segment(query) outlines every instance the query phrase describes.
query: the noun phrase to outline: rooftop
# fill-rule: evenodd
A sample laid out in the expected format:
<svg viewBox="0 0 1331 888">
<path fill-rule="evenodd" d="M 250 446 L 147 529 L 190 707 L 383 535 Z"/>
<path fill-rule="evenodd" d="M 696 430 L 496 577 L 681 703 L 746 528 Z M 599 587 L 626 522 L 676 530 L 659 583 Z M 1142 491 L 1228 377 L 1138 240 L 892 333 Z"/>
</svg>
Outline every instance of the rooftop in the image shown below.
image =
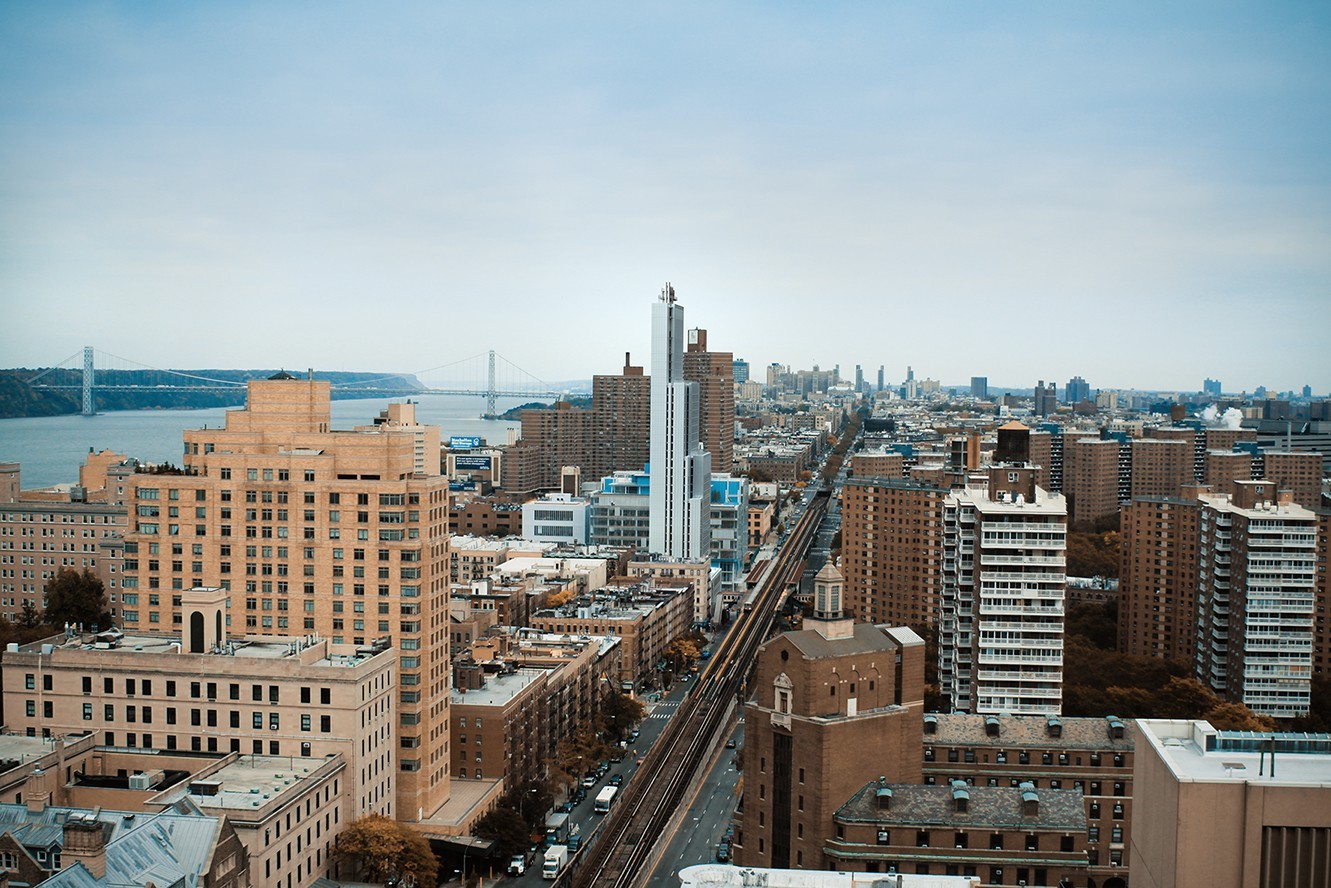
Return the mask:
<svg viewBox="0 0 1331 888">
<path fill-rule="evenodd" d="M 247 636 L 229 639 L 222 649 L 200 654 L 184 653 L 180 634 L 137 632 L 126 633 L 113 629 L 96 635 L 71 631 L 19 647 L 11 645 L 10 654 L 18 652 L 47 655 L 69 653 L 117 655 L 138 654 L 157 656 L 168 654 L 186 657 L 222 657 L 259 660 L 291 660 L 305 666 L 338 667 L 356 667 L 392 649 L 385 644 L 362 646 L 336 645 L 315 635 L 295 637 L 273 636 Z"/>
<path fill-rule="evenodd" d="M 1078 789 L 1041 789 L 1032 791 L 1038 799 L 1038 814 L 1024 815 L 1024 797 L 1033 793 L 1028 784 L 1018 787 L 963 786 L 962 790 L 968 800 L 967 811 L 955 811 L 953 787 L 947 785 L 881 784 L 874 780 L 853 796 L 834 814 L 837 820 L 851 822 L 887 822 L 920 826 L 967 826 L 973 828 L 1027 828 L 1035 826 L 1045 829 L 1083 831 L 1087 826 L 1084 797 Z M 891 791 L 891 809 L 883 810 L 878 807 L 877 794 L 883 787 Z"/>
<path fill-rule="evenodd" d="M 926 722 L 934 724 L 934 733 L 930 734 L 927 728 L 923 738 L 926 745 L 985 746 L 1004 749 L 1023 747 L 1132 751 L 1135 744 L 1135 732 L 1130 719 L 1116 720 L 1124 725 L 1123 738 L 1114 739 L 1110 735 L 1110 718 L 1093 718 L 1003 715 L 995 716 L 954 713 L 932 713 L 925 716 Z M 987 726 L 991 720 L 997 724 L 998 734 L 990 737 Z M 1061 736 L 1053 736 L 1049 730 L 1051 722 L 1059 726 Z"/>
<path fill-rule="evenodd" d="M 450 700 L 453 705 L 502 706 L 516 697 L 534 683 L 551 673 L 547 668 L 523 667 L 511 672 L 486 675 L 485 684 L 482 688 L 474 690 L 466 690 L 454 687 L 450 689 Z"/>
<path fill-rule="evenodd" d="M 186 798 L 203 809 L 224 809 L 229 812 L 251 811 L 262 807 L 269 801 L 285 794 L 301 794 L 307 782 L 316 773 L 321 776 L 330 770 L 330 759 L 271 756 L 241 755 L 231 762 L 203 776 L 174 786 L 156 798 L 157 802 L 173 804 Z"/>
<path fill-rule="evenodd" d="M 978 877 L 968 876 L 918 875 L 912 874 L 890 875 L 883 874 L 739 867 L 727 864 L 702 864 L 684 868 L 678 872 L 681 888 L 747 888 L 752 885 L 767 888 L 976 888 L 981 884 Z"/>
<path fill-rule="evenodd" d="M 1206 721 L 1179 719 L 1139 719 L 1136 725 L 1145 747 L 1149 747 L 1180 782 L 1235 783 L 1331 788 L 1331 735 L 1317 735 L 1276 733 L 1260 737 L 1234 732 L 1219 732 Z M 1276 745 L 1274 764 L 1269 752 L 1263 761 L 1260 740 L 1274 741 Z"/>
<path fill-rule="evenodd" d="M 881 651 L 895 651 L 902 642 L 923 641 L 908 628 L 894 626 L 892 631 L 901 636 L 898 641 L 888 634 L 888 627 L 872 625 L 865 623 L 855 623 L 853 629 L 853 634 L 847 637 L 829 639 L 814 629 L 805 629 L 786 633 L 776 637 L 788 639 L 806 657 L 811 659 Z M 913 638 L 901 635 L 908 632 Z"/>
</svg>

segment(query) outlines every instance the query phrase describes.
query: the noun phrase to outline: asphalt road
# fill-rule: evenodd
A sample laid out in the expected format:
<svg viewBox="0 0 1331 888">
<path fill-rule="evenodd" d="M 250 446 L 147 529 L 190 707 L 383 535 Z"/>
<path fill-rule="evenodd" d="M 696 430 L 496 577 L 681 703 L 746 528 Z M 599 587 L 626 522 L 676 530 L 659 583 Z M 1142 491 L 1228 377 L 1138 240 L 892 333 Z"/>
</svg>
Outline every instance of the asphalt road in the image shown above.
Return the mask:
<svg viewBox="0 0 1331 888">
<path fill-rule="evenodd" d="M 630 747 L 623 763 L 611 765 L 606 775 L 587 791 L 586 799 L 575 807 L 570 816 L 571 829 L 575 829 L 581 834 L 584 846 L 595 839 L 595 831 L 603 819 L 593 812 L 593 800 L 599 791 L 615 773 L 623 774 L 626 786 L 637 769 L 637 762 L 657 739 L 685 693 L 693 684 L 689 682 L 677 682 L 671 692 L 658 702 L 646 703 L 647 712 L 639 725 L 640 735 L 635 744 Z M 520 877 L 508 877 L 502 880 L 504 885 L 519 886 L 550 885 L 541 878 L 541 858 L 544 849 L 539 849 L 526 873 Z M 486 884 L 492 884 L 487 878 Z"/>
<path fill-rule="evenodd" d="M 706 773 L 687 812 L 674 833 L 668 837 L 668 844 L 656 868 L 643 884 L 647 888 L 679 888 L 678 872 L 685 867 L 714 861 L 718 845 L 732 819 L 741 772 L 736 766 L 737 750 L 723 749 L 712 768 Z M 742 722 L 731 736 L 741 747 L 743 739 Z"/>
</svg>

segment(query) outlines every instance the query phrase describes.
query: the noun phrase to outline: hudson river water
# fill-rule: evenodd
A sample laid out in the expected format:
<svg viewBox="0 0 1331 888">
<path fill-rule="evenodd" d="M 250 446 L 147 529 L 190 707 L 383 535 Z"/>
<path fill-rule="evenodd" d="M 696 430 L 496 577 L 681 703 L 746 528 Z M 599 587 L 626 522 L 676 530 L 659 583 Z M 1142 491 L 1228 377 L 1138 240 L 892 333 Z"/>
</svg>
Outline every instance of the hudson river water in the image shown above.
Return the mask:
<svg viewBox="0 0 1331 888">
<path fill-rule="evenodd" d="M 23 489 L 77 482 L 79 467 L 90 450 L 110 450 L 148 462 L 182 463 L 183 430 L 224 425 L 226 408 L 190 410 L 115 411 L 88 417 L 77 415 L 8 419 L 0 419 L 0 462 L 20 462 Z M 479 419 L 485 408 L 485 398 L 461 396 L 424 396 L 417 399 L 417 420 L 440 426 L 444 442 L 452 435 L 479 436 L 494 444 L 507 443 L 509 429 L 519 428 L 519 423 Z M 333 429 L 349 429 L 357 425 L 369 425 L 391 399 L 334 400 L 330 406 Z M 499 413 L 523 403 L 523 399 L 501 399 L 496 403 Z"/>
</svg>

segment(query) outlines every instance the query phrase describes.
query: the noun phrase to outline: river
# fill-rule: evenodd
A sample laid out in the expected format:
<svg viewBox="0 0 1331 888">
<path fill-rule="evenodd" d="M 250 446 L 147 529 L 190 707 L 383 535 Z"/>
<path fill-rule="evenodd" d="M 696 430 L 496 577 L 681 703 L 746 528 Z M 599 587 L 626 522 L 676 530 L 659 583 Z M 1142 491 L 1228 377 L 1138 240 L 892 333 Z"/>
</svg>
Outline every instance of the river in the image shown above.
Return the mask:
<svg viewBox="0 0 1331 888">
<path fill-rule="evenodd" d="M 192 410 L 113 411 L 89 417 L 78 415 L 0 419 L 0 462 L 20 462 L 23 489 L 77 482 L 79 468 L 89 451 L 111 450 L 147 462 L 182 463 L 183 430 L 224 425 L 227 407 Z M 478 418 L 486 406 L 483 397 L 441 396 L 418 396 L 417 420 L 440 426 L 445 444 L 450 435 L 479 436 L 494 444 L 507 443 L 509 429 L 517 429 L 520 423 Z M 368 425 L 393 399 L 369 399 L 335 400 L 330 404 L 333 429 L 349 429 L 357 425 Z M 500 399 L 496 402 L 499 413 L 525 402 L 521 399 Z"/>
</svg>

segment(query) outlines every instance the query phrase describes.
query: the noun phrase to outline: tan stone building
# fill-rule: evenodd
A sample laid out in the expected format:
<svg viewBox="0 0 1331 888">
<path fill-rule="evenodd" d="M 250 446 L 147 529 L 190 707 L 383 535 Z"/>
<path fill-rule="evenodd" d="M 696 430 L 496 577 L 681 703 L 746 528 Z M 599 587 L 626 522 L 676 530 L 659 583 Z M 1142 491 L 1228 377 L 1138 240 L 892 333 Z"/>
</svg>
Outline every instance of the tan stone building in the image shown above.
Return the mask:
<svg viewBox="0 0 1331 888">
<path fill-rule="evenodd" d="M 849 479 L 842 487 L 842 571 L 845 577 L 845 605 L 848 613 L 863 622 L 909 626 L 924 635 L 938 628 L 942 580 L 943 508 L 947 490 L 915 481 L 880 476 L 858 477 Z"/>
<path fill-rule="evenodd" d="M 1132 885 L 1137 888 L 1262 888 L 1273 886 L 1309 888 L 1331 884 L 1331 816 L 1331 735 L 1254 734 L 1217 731 L 1205 721 L 1141 720 L 1137 722 L 1139 739 L 1135 768 L 1137 812 L 1132 838 Z"/>
<path fill-rule="evenodd" d="M 397 752 L 396 653 L 391 649 L 366 649 L 298 638 L 230 637 L 217 631 L 225 598 L 213 594 L 194 611 L 185 634 L 137 633 L 58 637 L 6 652 L 3 677 L 7 728 L 34 736 L 54 736 L 88 732 L 96 734 L 105 746 L 218 753 L 234 752 L 315 760 L 341 752 L 350 766 L 349 789 L 353 817 L 371 813 L 393 814 Z"/>
<path fill-rule="evenodd" d="M 781 634 L 760 647 L 751 698 L 745 706 L 744 792 L 740 825 L 735 834 L 735 860 L 739 865 L 781 868 L 828 868 L 824 850 L 833 837 L 833 814 L 868 780 L 882 776 L 893 782 L 921 782 L 920 747 L 923 690 L 924 642 L 912 630 L 858 623 L 841 616 L 841 577 L 830 564 L 815 580 L 815 610 L 801 631 Z"/>
<path fill-rule="evenodd" d="M 92 492 L 102 494 L 89 500 L 87 487 L 21 491 L 20 465 L 16 463 L 0 463 L 0 617 L 17 622 L 26 604 L 40 611 L 45 607 L 45 584 L 64 570 L 90 570 L 104 581 L 113 615 L 118 615 L 121 605 L 121 555 L 129 510 L 102 486 Z M 89 455 L 94 470 L 105 457 Z"/>
<path fill-rule="evenodd" d="M 850 474 L 857 478 L 881 477 L 888 478 L 903 478 L 906 474 L 906 466 L 904 454 L 897 452 L 869 452 L 852 454 L 850 461 Z"/>
<path fill-rule="evenodd" d="M 398 797 L 392 811 L 402 820 L 428 819 L 448 799 L 447 660 L 448 580 L 448 489 L 444 476 L 418 473 L 418 437 L 409 403 L 402 406 L 397 422 L 358 431 L 331 430 L 328 382 L 282 375 L 249 383 L 247 408 L 227 411 L 225 428 L 186 431 L 182 474 L 137 475 L 130 530 L 126 537 L 123 617 L 126 632 L 171 631 L 181 624 L 181 592 L 200 585 L 228 590 L 232 631 L 249 635 L 321 634 L 336 644 L 364 645 L 383 637 L 400 650 L 393 784 Z"/>
<path fill-rule="evenodd" d="M 349 792 L 353 779 L 345 757 L 337 753 L 327 758 L 296 760 L 290 758 L 233 753 L 190 776 L 189 780 L 158 792 L 144 801 L 143 808 L 149 811 L 168 811 L 182 804 L 196 808 L 208 816 L 228 821 L 248 854 L 248 871 L 255 885 L 276 885 L 308 888 L 339 873 L 332 854 L 338 834 L 356 817 Z"/>
</svg>

